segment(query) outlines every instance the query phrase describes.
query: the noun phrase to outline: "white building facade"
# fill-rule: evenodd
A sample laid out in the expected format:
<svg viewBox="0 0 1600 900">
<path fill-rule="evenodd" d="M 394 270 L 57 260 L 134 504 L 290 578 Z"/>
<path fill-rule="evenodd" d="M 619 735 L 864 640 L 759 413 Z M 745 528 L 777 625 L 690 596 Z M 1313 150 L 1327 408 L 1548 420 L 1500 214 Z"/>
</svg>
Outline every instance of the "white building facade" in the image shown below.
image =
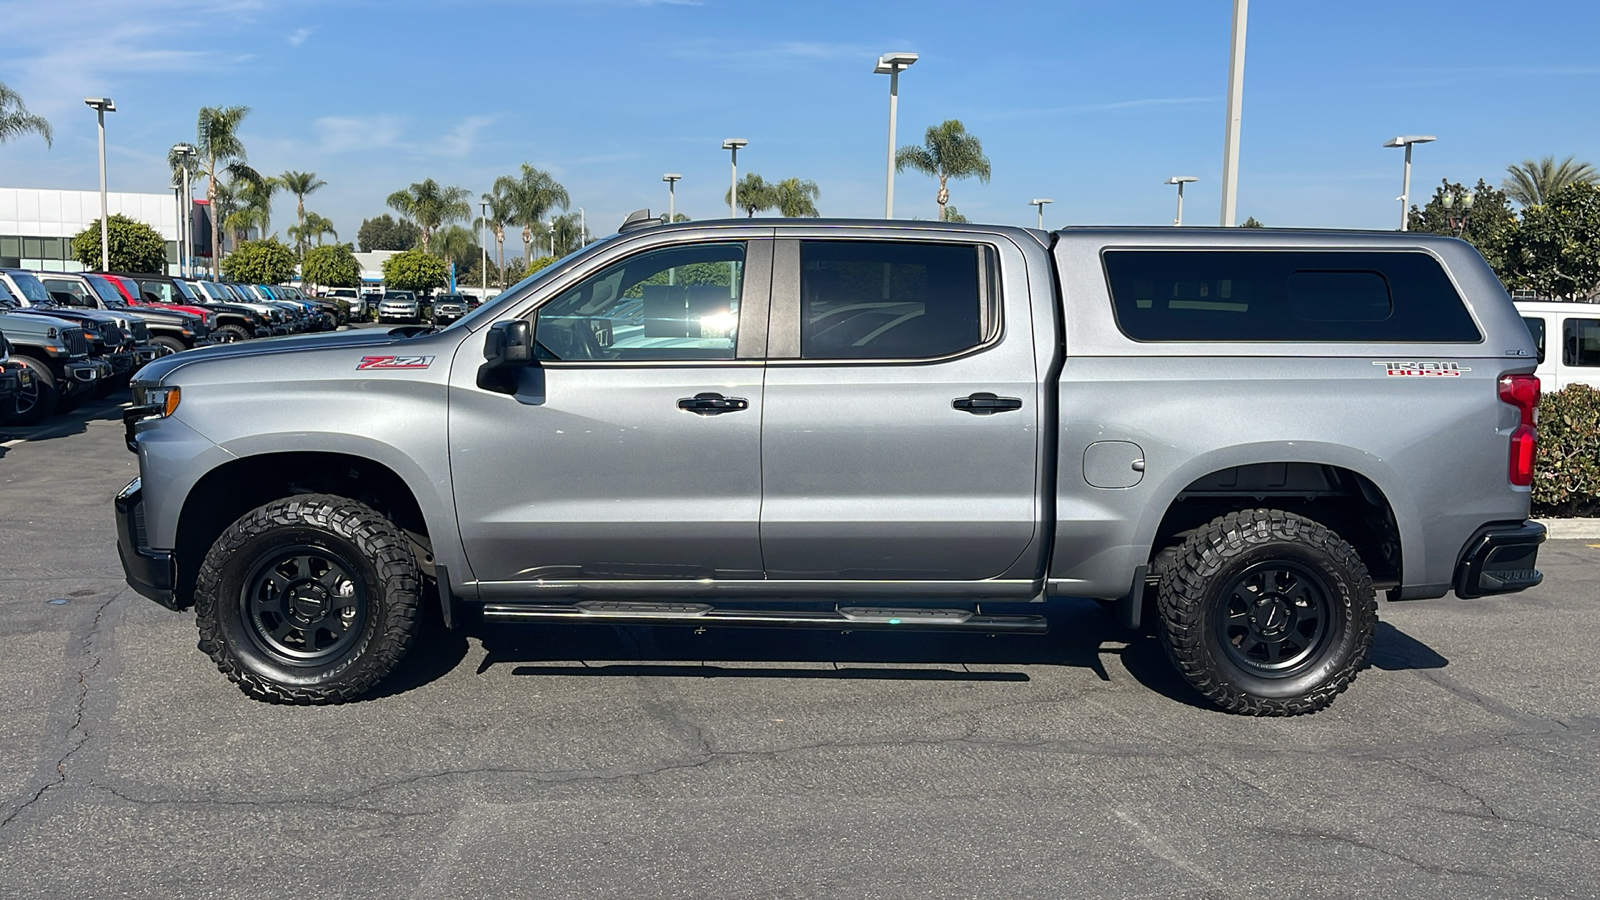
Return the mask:
<svg viewBox="0 0 1600 900">
<path fill-rule="evenodd" d="M 13 188 L 0 188 L 0 267 L 16 267 L 42 271 L 80 271 L 85 268 L 75 260 L 72 251 L 72 238 L 100 218 L 100 194 L 96 191 Z M 174 194 L 110 192 L 107 196 L 107 208 L 110 215 L 121 214 L 149 225 L 166 240 L 169 275 L 178 273 L 180 228 L 179 198 Z"/>
</svg>

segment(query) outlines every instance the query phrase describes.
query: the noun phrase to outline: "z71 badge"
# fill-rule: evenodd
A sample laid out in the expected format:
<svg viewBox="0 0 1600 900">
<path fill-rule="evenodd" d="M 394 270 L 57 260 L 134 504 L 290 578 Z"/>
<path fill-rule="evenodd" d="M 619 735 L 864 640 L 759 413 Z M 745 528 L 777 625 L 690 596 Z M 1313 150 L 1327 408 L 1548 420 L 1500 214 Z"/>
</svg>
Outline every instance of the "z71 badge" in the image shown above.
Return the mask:
<svg viewBox="0 0 1600 900">
<path fill-rule="evenodd" d="M 366 356 L 358 363 L 357 370 L 376 369 L 427 369 L 435 358 L 431 356 L 388 356 Z"/>
<path fill-rule="evenodd" d="M 1456 362 L 1428 361 L 1411 361 L 1389 362 L 1374 361 L 1373 365 L 1386 367 L 1386 376 L 1415 377 L 1459 377 L 1462 372 L 1471 372 L 1470 368 L 1460 367 Z"/>
</svg>

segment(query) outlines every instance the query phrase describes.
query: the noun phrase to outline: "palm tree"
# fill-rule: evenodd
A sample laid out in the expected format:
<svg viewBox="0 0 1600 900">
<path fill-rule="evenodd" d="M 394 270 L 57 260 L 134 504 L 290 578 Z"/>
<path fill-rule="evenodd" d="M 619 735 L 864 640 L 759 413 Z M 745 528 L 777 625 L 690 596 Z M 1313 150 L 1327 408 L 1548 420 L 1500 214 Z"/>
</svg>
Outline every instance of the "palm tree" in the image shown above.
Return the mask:
<svg viewBox="0 0 1600 900">
<path fill-rule="evenodd" d="M 748 217 L 753 217 L 755 212 L 770 210 L 778 206 L 774 185 L 768 184 L 757 173 L 749 172 L 738 182 L 737 207 L 746 210 Z M 734 202 L 730 192 L 725 192 L 724 203 Z"/>
<path fill-rule="evenodd" d="M 337 242 L 338 234 L 331 221 L 314 212 L 304 212 L 300 225 L 290 226 L 286 230 L 290 237 L 295 240 L 298 246 L 304 247 L 314 239 L 318 246 L 323 246 L 323 236 L 329 235 Z"/>
<path fill-rule="evenodd" d="M 487 213 L 480 222 L 492 230 L 497 244 L 497 266 L 500 276 L 500 287 L 504 288 L 504 247 L 506 226 L 512 222 L 515 212 L 511 194 L 497 181 L 492 192 L 483 194 L 482 198 Z"/>
<path fill-rule="evenodd" d="M 424 252 L 429 252 L 432 233 L 441 226 L 470 218 L 469 192 L 459 187 L 443 187 L 430 178 L 411 185 L 408 189 L 392 193 L 387 199 L 387 204 L 418 227 L 420 231 L 421 247 Z"/>
<path fill-rule="evenodd" d="M 264 236 L 270 221 L 270 211 L 263 209 L 261 201 L 264 193 L 268 202 L 275 187 L 264 186 L 262 176 L 246 164 L 236 162 L 228 165 L 223 172 L 230 177 L 218 182 L 212 212 L 217 228 L 225 229 L 234 246 L 249 238 L 251 229 L 259 228 Z"/>
<path fill-rule="evenodd" d="M 814 181 L 789 178 L 781 181 L 772 187 L 776 207 L 782 216 L 787 218 L 808 217 L 816 217 L 820 215 L 815 203 L 820 197 L 820 189 Z"/>
<path fill-rule="evenodd" d="M 1538 160 L 1529 159 L 1507 167 L 1508 177 L 1502 186 L 1507 196 L 1525 208 L 1545 204 L 1562 189 L 1574 183 L 1595 183 L 1600 177 L 1589 162 L 1575 163 L 1574 157 L 1569 156 L 1558 164 L 1551 155 Z"/>
<path fill-rule="evenodd" d="M 459 225 L 452 225 L 441 229 L 435 237 L 435 250 L 440 257 L 448 262 L 454 262 L 460 270 L 464 271 L 470 264 L 478 259 L 480 248 L 474 231 Z"/>
<path fill-rule="evenodd" d="M 551 219 L 549 230 L 552 255 L 558 258 L 574 251 L 583 245 L 579 217 L 571 212 Z"/>
<path fill-rule="evenodd" d="M 316 177 L 314 172 L 299 172 L 290 170 L 283 173 L 278 180 L 283 189 L 297 197 L 297 218 L 301 237 L 297 239 L 297 247 L 299 255 L 303 259 L 305 251 L 307 216 L 305 209 L 304 198 L 321 187 L 326 186 L 326 182 Z"/>
<path fill-rule="evenodd" d="M 520 177 L 502 176 L 493 183 L 494 192 L 508 197 L 512 210 L 511 222 L 522 226 L 525 259 L 531 259 L 531 246 L 535 234 L 543 230 L 543 217 L 554 208 L 567 209 L 571 202 L 565 188 L 548 173 L 523 162 Z"/>
<path fill-rule="evenodd" d="M 53 146 L 53 136 L 51 127 L 46 119 L 28 112 L 20 95 L 7 87 L 4 83 L 0 83 L 0 144 L 27 133 L 36 133 L 44 139 L 48 146 Z"/>
<path fill-rule="evenodd" d="M 895 160 L 897 172 L 910 168 L 938 178 L 940 186 L 936 196 L 940 211 L 939 220 L 945 221 L 945 209 L 949 199 L 947 180 L 977 176 L 985 185 L 990 181 L 991 173 L 990 161 L 983 153 L 980 139 L 967 132 L 960 120 L 947 120 L 939 125 L 927 128 L 924 146 L 907 145 L 897 149 Z"/>
<path fill-rule="evenodd" d="M 220 233 L 222 219 L 217 208 L 218 176 L 219 165 L 225 170 L 234 165 L 243 165 L 246 161 L 246 150 L 238 134 L 239 126 L 251 110 L 245 106 L 226 107 L 201 107 L 197 121 L 197 148 L 204 162 L 208 182 L 207 195 L 211 210 L 211 239 L 213 275 L 217 274 L 221 256 Z"/>
</svg>

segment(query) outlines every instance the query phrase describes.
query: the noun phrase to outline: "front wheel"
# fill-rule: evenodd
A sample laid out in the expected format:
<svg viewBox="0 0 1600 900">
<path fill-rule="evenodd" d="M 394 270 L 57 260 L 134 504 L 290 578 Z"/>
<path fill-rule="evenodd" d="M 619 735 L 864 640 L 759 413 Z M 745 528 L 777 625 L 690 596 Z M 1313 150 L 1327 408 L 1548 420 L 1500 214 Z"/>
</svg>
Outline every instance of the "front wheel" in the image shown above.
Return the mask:
<svg viewBox="0 0 1600 900">
<path fill-rule="evenodd" d="M 420 579 L 408 540 L 390 520 L 364 504 L 334 495 L 306 494 L 275 501 L 251 511 L 230 526 L 210 549 L 198 573 L 195 595 L 200 647 L 243 692 L 257 699 L 296 704 L 342 703 L 358 699 L 390 673 L 409 649 L 416 637 Z"/>
<path fill-rule="evenodd" d="M 220 326 L 213 332 L 213 336 L 220 342 L 241 342 L 249 339 L 253 336 L 241 326 L 229 324 Z"/>
<path fill-rule="evenodd" d="M 179 339 L 164 335 L 152 337 L 150 343 L 159 350 L 161 356 L 174 354 L 188 349 L 186 345 Z"/>
<path fill-rule="evenodd" d="M 11 404 L 9 422 L 18 425 L 35 425 L 57 411 L 60 400 L 60 394 L 53 374 L 47 365 L 31 358 L 18 356 L 13 358 L 24 365 L 31 374 L 30 383 L 19 390 Z"/>
<path fill-rule="evenodd" d="M 1377 623 L 1376 599 L 1368 571 L 1352 546 L 1318 522 L 1279 510 L 1256 509 L 1221 516 L 1191 534 L 1160 578 L 1157 601 L 1167 652 L 1182 675 L 1213 704 L 1226 711 L 1261 716 L 1281 716 L 1315 712 L 1329 705 L 1366 664 Z"/>
</svg>

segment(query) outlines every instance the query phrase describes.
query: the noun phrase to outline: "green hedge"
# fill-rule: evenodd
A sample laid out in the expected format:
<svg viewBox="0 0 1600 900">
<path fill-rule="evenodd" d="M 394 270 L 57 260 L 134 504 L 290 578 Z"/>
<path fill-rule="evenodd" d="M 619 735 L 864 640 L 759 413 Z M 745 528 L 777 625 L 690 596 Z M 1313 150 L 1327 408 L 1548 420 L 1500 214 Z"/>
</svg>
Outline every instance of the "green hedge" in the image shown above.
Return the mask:
<svg viewBox="0 0 1600 900">
<path fill-rule="evenodd" d="M 1600 512 L 1600 391 L 1579 383 L 1541 397 L 1538 414 L 1538 443 L 1532 494 L 1534 516 L 1590 516 Z"/>
</svg>

